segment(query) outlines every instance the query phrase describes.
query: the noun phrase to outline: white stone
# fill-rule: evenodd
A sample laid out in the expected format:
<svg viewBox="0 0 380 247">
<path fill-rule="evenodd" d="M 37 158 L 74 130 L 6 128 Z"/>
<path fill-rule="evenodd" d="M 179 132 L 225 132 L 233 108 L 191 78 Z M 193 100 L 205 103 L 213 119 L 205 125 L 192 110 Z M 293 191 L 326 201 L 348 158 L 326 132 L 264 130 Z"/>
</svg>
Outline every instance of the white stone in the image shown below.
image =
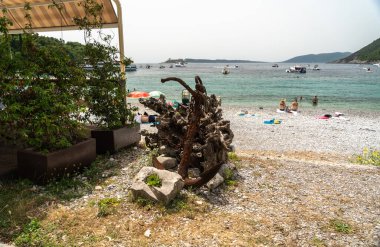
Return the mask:
<svg viewBox="0 0 380 247">
<path fill-rule="evenodd" d="M 224 179 L 218 172 L 206 185 L 210 190 L 211 188 L 211 190 L 216 188 L 221 185 L 224 181 Z"/>
<path fill-rule="evenodd" d="M 149 229 L 144 232 L 144 236 L 149 238 L 151 235 L 151 230 Z"/>
</svg>

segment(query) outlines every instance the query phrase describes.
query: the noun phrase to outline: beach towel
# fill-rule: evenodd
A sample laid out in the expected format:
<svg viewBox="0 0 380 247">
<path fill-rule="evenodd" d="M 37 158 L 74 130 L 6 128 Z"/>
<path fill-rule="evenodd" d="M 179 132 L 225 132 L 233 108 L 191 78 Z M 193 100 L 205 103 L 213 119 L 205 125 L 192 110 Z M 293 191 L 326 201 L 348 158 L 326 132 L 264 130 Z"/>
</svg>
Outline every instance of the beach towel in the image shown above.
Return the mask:
<svg viewBox="0 0 380 247">
<path fill-rule="evenodd" d="M 322 116 L 317 117 L 320 119 L 326 119 L 324 120 L 332 118 L 332 115 L 328 114 L 326 114 Z"/>
<path fill-rule="evenodd" d="M 266 120 L 265 119 L 264 124 L 281 124 L 282 121 L 277 119 L 272 119 L 270 120 Z"/>
</svg>

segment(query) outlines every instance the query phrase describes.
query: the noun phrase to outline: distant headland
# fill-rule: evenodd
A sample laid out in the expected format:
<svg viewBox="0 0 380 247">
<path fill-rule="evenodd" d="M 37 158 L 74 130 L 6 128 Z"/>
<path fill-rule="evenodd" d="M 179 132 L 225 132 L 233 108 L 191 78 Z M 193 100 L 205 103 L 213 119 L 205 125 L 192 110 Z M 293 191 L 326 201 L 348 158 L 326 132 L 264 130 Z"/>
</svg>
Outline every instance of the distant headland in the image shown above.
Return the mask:
<svg viewBox="0 0 380 247">
<path fill-rule="evenodd" d="M 260 61 L 242 60 L 238 60 L 220 59 L 194 59 L 190 58 L 180 59 L 172 59 L 170 58 L 163 63 L 264 63 Z"/>
</svg>

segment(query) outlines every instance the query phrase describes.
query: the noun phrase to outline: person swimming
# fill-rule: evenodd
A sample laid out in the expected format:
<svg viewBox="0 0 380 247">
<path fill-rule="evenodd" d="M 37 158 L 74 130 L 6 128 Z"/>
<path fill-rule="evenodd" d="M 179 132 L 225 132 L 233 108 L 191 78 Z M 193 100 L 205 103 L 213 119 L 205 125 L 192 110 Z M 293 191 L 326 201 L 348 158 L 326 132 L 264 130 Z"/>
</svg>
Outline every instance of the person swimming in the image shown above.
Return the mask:
<svg viewBox="0 0 380 247">
<path fill-rule="evenodd" d="M 312 103 L 313 105 L 317 105 L 318 103 L 318 97 L 316 96 L 315 95 L 312 99 Z"/>
</svg>

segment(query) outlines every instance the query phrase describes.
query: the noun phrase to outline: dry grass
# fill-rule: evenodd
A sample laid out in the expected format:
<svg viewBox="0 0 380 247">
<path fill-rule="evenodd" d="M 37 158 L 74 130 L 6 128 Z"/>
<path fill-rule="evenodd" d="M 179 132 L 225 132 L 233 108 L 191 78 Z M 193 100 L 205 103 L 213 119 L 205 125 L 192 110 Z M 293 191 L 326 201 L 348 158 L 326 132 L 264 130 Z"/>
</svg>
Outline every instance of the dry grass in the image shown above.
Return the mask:
<svg viewBox="0 0 380 247">
<path fill-rule="evenodd" d="M 240 178 L 234 187 L 217 191 L 213 195 L 220 202 L 193 192 L 185 192 L 169 207 L 150 204 L 143 206 L 129 200 L 126 194 L 110 214 L 99 218 L 98 201 L 108 197 L 100 192 L 94 194 L 88 200 L 83 198 L 74 203 L 54 204 L 47 207 L 46 216 L 39 219 L 41 225 L 39 245 L 48 244 L 58 246 L 214 246 L 354 246 L 358 243 L 370 244 L 371 238 L 370 233 L 376 223 L 374 216 L 360 214 L 363 208 L 374 211 L 380 206 L 376 198 L 368 205 L 368 198 L 353 197 L 346 193 L 344 184 L 341 188 L 337 186 L 345 176 L 350 175 L 352 180 L 358 181 L 374 174 L 379 177 L 379 171 L 352 167 L 347 169 L 344 158 L 339 160 L 343 163 L 338 165 L 335 157 L 307 152 L 299 153 L 252 152 L 240 154 L 239 168 Z M 336 180 L 324 179 L 327 171 L 337 175 Z M 113 184 L 115 177 L 102 182 L 103 185 Z M 147 237 L 143 234 L 149 229 L 152 235 Z M 132 162 L 128 167 L 134 167 Z"/>
</svg>

